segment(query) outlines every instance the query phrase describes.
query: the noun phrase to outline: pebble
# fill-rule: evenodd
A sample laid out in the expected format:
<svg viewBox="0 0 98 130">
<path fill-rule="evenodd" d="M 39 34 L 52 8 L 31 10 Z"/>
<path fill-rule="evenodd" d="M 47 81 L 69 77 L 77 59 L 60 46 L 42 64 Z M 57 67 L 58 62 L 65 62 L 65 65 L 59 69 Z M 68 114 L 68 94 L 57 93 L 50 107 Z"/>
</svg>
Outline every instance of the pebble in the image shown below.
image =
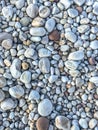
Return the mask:
<svg viewBox="0 0 98 130">
<path fill-rule="evenodd" d="M 70 121 L 70 120 L 64 116 L 57 116 L 55 119 L 55 124 L 58 129 L 66 130 L 70 130 L 70 124 L 71 126 Z"/>
<path fill-rule="evenodd" d="M 65 33 L 65 38 L 70 41 L 72 42 L 76 42 L 77 38 L 77 37 L 73 32 L 69 31 Z"/>
<path fill-rule="evenodd" d="M 84 33 L 88 31 L 89 29 L 89 25 L 80 25 L 78 28 L 79 33 Z"/>
<path fill-rule="evenodd" d="M 87 129 L 88 128 L 88 124 L 86 119 L 80 118 L 79 120 L 79 124 L 82 128 Z"/>
<path fill-rule="evenodd" d="M 58 77 L 57 75 L 51 75 L 49 78 L 49 83 L 53 83 L 57 81 Z"/>
<path fill-rule="evenodd" d="M 31 58 L 31 60 L 34 55 L 35 51 L 33 48 L 27 48 L 24 54 L 26 56 L 24 57 Z"/>
<path fill-rule="evenodd" d="M 8 19 L 8 20 L 12 18 L 13 14 L 13 8 L 10 6 L 6 6 L 2 8 L 2 13 L 5 18 Z"/>
<path fill-rule="evenodd" d="M 93 5 L 93 13 L 96 15 L 98 15 L 98 2 L 96 0 Z"/>
<path fill-rule="evenodd" d="M 96 49 L 98 49 L 98 40 L 93 40 L 95 41 L 91 41 L 90 46 L 91 48 L 95 50 Z"/>
<path fill-rule="evenodd" d="M 29 64 L 27 62 L 23 62 L 22 64 L 22 68 L 23 70 L 27 70 L 29 68 Z"/>
<path fill-rule="evenodd" d="M 71 130 L 80 130 L 80 128 L 76 125 L 77 126 L 73 125 L 71 128 Z"/>
<path fill-rule="evenodd" d="M 67 45 L 61 45 L 60 50 L 63 52 L 65 52 L 69 50 L 69 46 Z"/>
<path fill-rule="evenodd" d="M 49 120 L 48 119 L 44 117 L 41 117 L 37 120 L 36 125 L 37 130 L 48 130 L 49 126 Z"/>
<path fill-rule="evenodd" d="M 38 50 L 39 57 L 47 57 L 51 56 L 51 51 L 45 48 L 42 48 Z"/>
<path fill-rule="evenodd" d="M 2 43 L 2 47 L 3 47 L 8 50 L 9 48 L 10 50 L 13 44 L 13 41 L 10 39 L 5 39 L 7 40 L 3 40 Z"/>
<path fill-rule="evenodd" d="M 78 11 L 75 9 L 72 8 L 68 9 L 68 15 L 72 18 L 74 18 L 78 16 Z"/>
<path fill-rule="evenodd" d="M 29 71 L 25 71 L 21 74 L 20 79 L 20 81 L 26 84 L 29 83 L 30 83 L 31 79 L 31 72 Z"/>
<path fill-rule="evenodd" d="M 51 101 L 48 99 L 43 99 L 38 105 L 38 113 L 42 116 L 46 116 L 50 115 L 53 109 L 53 107 Z"/>
<path fill-rule="evenodd" d="M 46 30 L 42 27 L 34 27 L 30 28 L 30 34 L 33 36 L 44 36 L 46 34 Z"/>
<path fill-rule="evenodd" d="M 82 6 L 85 2 L 85 0 L 74 0 L 75 4 L 79 5 L 77 6 Z"/>
<path fill-rule="evenodd" d="M 1 34 L 0 32 L 0 41 L 2 41 L 8 39 L 13 39 L 11 34 L 10 34 L 6 32 L 2 32 Z"/>
<path fill-rule="evenodd" d="M 60 39 L 60 34 L 58 30 L 56 30 L 52 31 L 49 35 L 49 39 L 55 41 L 59 41 Z"/>
<path fill-rule="evenodd" d="M 80 72 L 81 71 L 75 70 L 70 70 L 69 72 L 72 77 L 76 77 L 79 76 Z"/>
<path fill-rule="evenodd" d="M 89 125 L 90 129 L 94 129 L 94 128 L 97 124 L 97 120 L 96 119 L 92 119 L 89 121 Z"/>
<path fill-rule="evenodd" d="M 13 109 L 15 106 L 15 105 L 14 101 L 10 98 L 6 99 L 1 102 L 1 109 L 5 111 Z"/>
<path fill-rule="evenodd" d="M 42 18 L 47 18 L 50 14 L 50 9 L 48 7 L 44 6 L 40 6 L 39 11 L 39 16 Z"/>
<path fill-rule="evenodd" d="M 48 58 L 41 58 L 39 62 L 39 68 L 42 73 L 49 73 L 50 69 L 50 62 Z"/>
<path fill-rule="evenodd" d="M 71 60 L 76 60 L 76 61 L 84 59 L 84 52 L 81 50 L 77 51 L 76 51 L 69 54 L 68 59 Z"/>
<path fill-rule="evenodd" d="M 39 27 L 44 26 L 45 22 L 45 20 L 43 18 L 37 17 L 35 18 L 34 18 L 32 22 L 32 26 L 37 27 Z"/>
<path fill-rule="evenodd" d="M 26 16 L 20 19 L 20 23 L 24 26 L 28 26 L 30 22 L 30 18 Z"/>
<path fill-rule="evenodd" d="M 32 90 L 29 95 L 29 100 L 34 100 L 38 101 L 40 98 L 39 92 L 35 90 Z"/>
<path fill-rule="evenodd" d="M 34 4 L 29 4 L 27 8 L 26 7 L 26 12 L 29 17 L 34 18 L 37 16 L 38 12 L 38 6 Z"/>
<path fill-rule="evenodd" d="M 60 2 L 64 5 L 65 9 L 67 9 L 71 6 L 72 2 L 72 0 L 66 0 L 66 2 L 65 4 L 65 0 L 60 0 Z"/>
<path fill-rule="evenodd" d="M 54 28 L 56 23 L 54 19 L 52 18 L 51 18 L 47 20 L 45 24 L 45 27 L 46 29 L 49 33 L 53 31 Z"/>
<path fill-rule="evenodd" d="M 22 97 L 24 94 L 24 90 L 22 86 L 16 85 L 18 86 L 16 86 L 9 88 L 9 92 L 11 96 L 18 99 Z"/>
<path fill-rule="evenodd" d="M 0 78 L 0 88 L 1 88 L 5 87 L 7 83 L 6 84 L 6 80 L 3 76 L 1 77 Z"/>
<path fill-rule="evenodd" d="M 5 94 L 0 88 L 0 102 L 4 100 L 5 98 Z"/>
<path fill-rule="evenodd" d="M 11 68 L 10 66 L 10 71 L 13 77 L 17 79 L 21 76 L 21 70 L 20 72 L 21 68 L 21 63 L 20 59 L 16 58 L 15 58 L 12 63 Z"/>
<path fill-rule="evenodd" d="M 65 62 L 65 65 L 68 69 L 73 70 L 77 69 L 79 65 L 79 62 L 74 61 L 70 60 L 69 60 Z"/>
<path fill-rule="evenodd" d="M 96 76 L 94 77 L 92 77 L 88 80 L 91 82 L 95 84 L 98 84 L 98 77 Z"/>
<path fill-rule="evenodd" d="M 25 4 L 25 0 L 17 0 L 15 3 L 15 4 L 17 8 L 17 9 L 21 9 L 24 5 Z"/>
</svg>

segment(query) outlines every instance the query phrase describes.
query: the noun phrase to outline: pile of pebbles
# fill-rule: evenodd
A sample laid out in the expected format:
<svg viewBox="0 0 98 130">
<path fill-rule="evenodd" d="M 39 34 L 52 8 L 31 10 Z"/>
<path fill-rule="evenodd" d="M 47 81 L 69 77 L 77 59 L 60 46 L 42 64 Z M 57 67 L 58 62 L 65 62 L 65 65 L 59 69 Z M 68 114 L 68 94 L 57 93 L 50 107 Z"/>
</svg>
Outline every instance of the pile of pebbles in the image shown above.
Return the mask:
<svg viewBox="0 0 98 130">
<path fill-rule="evenodd" d="M 67 130 L 98 130 L 98 0 L 0 0 L 0 130 Z"/>
</svg>

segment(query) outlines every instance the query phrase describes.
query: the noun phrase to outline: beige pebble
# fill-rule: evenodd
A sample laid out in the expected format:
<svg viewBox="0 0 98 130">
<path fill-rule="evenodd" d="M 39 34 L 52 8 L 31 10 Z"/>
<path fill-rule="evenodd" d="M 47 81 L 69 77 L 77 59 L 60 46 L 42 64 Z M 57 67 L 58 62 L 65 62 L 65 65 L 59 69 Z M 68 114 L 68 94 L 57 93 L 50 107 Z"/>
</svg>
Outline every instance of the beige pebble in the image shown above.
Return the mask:
<svg viewBox="0 0 98 130">
<path fill-rule="evenodd" d="M 6 60 L 5 58 L 4 63 L 7 67 L 11 66 L 11 62 L 7 59 Z"/>
<path fill-rule="evenodd" d="M 22 64 L 22 68 L 23 70 L 27 70 L 29 67 L 28 63 L 24 62 Z"/>
</svg>

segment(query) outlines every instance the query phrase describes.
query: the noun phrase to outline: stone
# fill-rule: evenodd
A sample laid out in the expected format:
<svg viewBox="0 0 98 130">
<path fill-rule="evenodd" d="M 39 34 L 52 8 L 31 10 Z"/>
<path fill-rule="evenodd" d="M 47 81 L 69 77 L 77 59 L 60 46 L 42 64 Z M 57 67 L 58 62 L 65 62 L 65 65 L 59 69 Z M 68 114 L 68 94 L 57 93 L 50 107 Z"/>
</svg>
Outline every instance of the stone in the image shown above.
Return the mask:
<svg viewBox="0 0 98 130">
<path fill-rule="evenodd" d="M 44 117 L 41 117 L 37 120 L 36 125 L 37 130 L 48 130 L 49 126 L 49 120 L 48 119 Z"/>
<path fill-rule="evenodd" d="M 39 16 L 42 18 L 47 18 L 50 14 L 50 9 L 46 6 L 40 6 L 39 9 Z"/>
<path fill-rule="evenodd" d="M 88 123 L 86 119 L 80 118 L 79 120 L 79 124 L 83 129 L 87 129 L 88 127 Z"/>
<path fill-rule="evenodd" d="M 98 77 L 96 76 L 92 77 L 88 80 L 91 82 L 95 84 L 98 84 Z"/>
<path fill-rule="evenodd" d="M 84 52 L 82 50 L 78 50 L 80 51 L 71 52 L 68 57 L 69 60 L 76 60 L 76 61 L 84 59 Z"/>
<path fill-rule="evenodd" d="M 29 64 L 27 62 L 23 62 L 22 64 L 22 68 L 23 70 L 27 70 L 29 68 Z"/>
<path fill-rule="evenodd" d="M 75 125 L 77 126 L 73 125 L 71 128 L 71 130 L 80 130 L 79 126 Z"/>
<path fill-rule="evenodd" d="M 95 0 L 86 0 L 86 5 L 89 5 L 87 6 L 93 5 L 94 1 Z"/>
<path fill-rule="evenodd" d="M 50 62 L 48 58 L 41 58 L 39 62 L 39 68 L 42 73 L 49 73 L 50 69 Z"/>
<path fill-rule="evenodd" d="M 73 32 L 69 31 L 65 33 L 65 38 L 70 41 L 72 42 L 76 42 L 77 38 L 77 37 Z"/>
<path fill-rule="evenodd" d="M 0 79 L 0 88 L 1 88 L 5 87 L 7 83 L 6 84 L 6 80 L 5 77 L 1 76 Z"/>
<path fill-rule="evenodd" d="M 23 16 L 20 20 L 20 23 L 24 26 L 28 26 L 30 22 L 30 18 L 26 16 L 24 18 Z"/>
<path fill-rule="evenodd" d="M 13 109 L 15 106 L 15 105 L 14 101 L 10 98 L 6 99 L 1 102 L 1 109 L 5 111 Z"/>
<path fill-rule="evenodd" d="M 34 18 L 32 22 L 32 26 L 37 27 L 39 27 L 44 26 L 45 22 L 45 20 L 43 18 L 37 17 L 35 18 Z"/>
<path fill-rule="evenodd" d="M 42 48 L 38 50 L 39 57 L 47 57 L 51 56 L 51 51 L 45 48 Z"/>
<path fill-rule="evenodd" d="M 34 18 L 37 16 L 38 12 L 38 6 L 34 4 L 29 4 L 27 8 L 26 7 L 26 12 L 29 17 Z"/>
<path fill-rule="evenodd" d="M 55 124 L 58 129 L 66 130 L 70 130 L 70 120 L 64 116 L 57 116 L 55 119 Z"/>
<path fill-rule="evenodd" d="M 25 84 L 26 84 L 30 83 L 31 79 L 31 72 L 29 71 L 25 71 L 21 74 L 20 81 L 23 82 Z"/>
<path fill-rule="evenodd" d="M 41 41 L 41 37 L 31 37 L 31 41 L 36 42 L 40 42 Z"/>
<path fill-rule="evenodd" d="M 18 85 L 10 88 L 9 87 L 9 92 L 11 96 L 17 99 L 21 98 L 24 94 L 24 90 L 22 86 Z"/>
<path fill-rule="evenodd" d="M 79 5 L 77 6 L 82 6 L 85 2 L 85 0 L 74 0 L 75 4 Z"/>
<path fill-rule="evenodd" d="M 34 27 L 30 28 L 30 34 L 33 36 L 44 36 L 46 34 L 46 30 L 42 27 Z"/>
<path fill-rule="evenodd" d="M 39 92 L 36 90 L 31 90 L 30 94 L 29 95 L 29 100 L 34 100 L 38 101 L 40 98 Z"/>
<path fill-rule="evenodd" d="M 63 52 L 65 52 L 69 50 L 69 46 L 67 45 L 61 45 L 60 50 Z"/>
<path fill-rule="evenodd" d="M 49 83 L 53 83 L 57 81 L 58 77 L 57 75 L 51 75 L 48 80 L 49 80 Z"/>
<path fill-rule="evenodd" d="M 78 11 L 75 9 L 72 8 L 68 9 L 68 15 L 72 18 L 74 18 L 78 16 Z"/>
<path fill-rule="evenodd" d="M 93 13 L 96 15 L 98 15 L 98 2 L 96 2 L 98 1 L 94 2 L 92 6 L 93 6 Z"/>
<path fill-rule="evenodd" d="M 12 61 L 12 64 L 10 68 L 11 75 L 15 78 L 18 79 L 21 75 L 21 63 L 20 59 L 16 58 Z"/>
<path fill-rule="evenodd" d="M 79 76 L 80 72 L 81 71 L 75 70 L 70 70 L 69 72 L 72 77 L 76 77 Z"/>
<path fill-rule="evenodd" d="M 53 109 L 53 106 L 50 100 L 48 99 L 43 99 L 38 105 L 38 112 L 40 115 L 45 117 L 46 116 L 50 115 Z"/>
<path fill-rule="evenodd" d="M 20 8 L 24 7 L 25 3 L 25 0 L 16 0 L 15 4 L 17 8 L 18 9 L 22 9 Z"/>
<path fill-rule="evenodd" d="M 56 30 L 52 31 L 49 35 L 49 39 L 55 41 L 59 41 L 60 39 L 60 34 L 58 30 Z"/>
<path fill-rule="evenodd" d="M 87 32 L 90 28 L 89 25 L 82 25 L 78 26 L 78 29 L 79 33 L 83 33 Z"/>
<path fill-rule="evenodd" d="M 2 47 L 3 47 L 8 50 L 9 48 L 10 50 L 13 44 L 13 41 L 10 39 L 5 39 L 7 40 L 3 40 L 2 43 Z"/>
<path fill-rule="evenodd" d="M 8 19 L 8 20 L 12 18 L 13 14 L 13 8 L 10 6 L 6 6 L 2 8 L 2 13 L 5 18 Z"/>
<path fill-rule="evenodd" d="M 94 128 L 97 124 L 97 120 L 95 119 L 91 119 L 89 122 L 89 127 L 90 129 L 94 129 Z"/>
<path fill-rule="evenodd" d="M 71 5 L 73 1 L 74 0 L 66 0 L 66 3 L 65 0 L 60 0 L 60 2 L 64 5 L 65 9 L 68 9 Z"/>
<path fill-rule="evenodd" d="M 93 50 L 98 49 L 98 40 L 93 40 L 95 41 L 91 41 L 90 46 L 90 48 L 95 49 Z"/>
<path fill-rule="evenodd" d="M 74 61 L 70 60 L 69 60 L 65 62 L 65 65 L 68 69 L 73 70 L 77 69 L 79 65 L 79 62 Z"/>
<path fill-rule="evenodd" d="M 80 24 L 87 24 L 91 21 L 87 18 L 83 18 L 80 20 Z"/>
<path fill-rule="evenodd" d="M 10 34 L 6 32 L 2 32 L 1 34 L 0 32 L 0 41 L 2 41 L 8 39 L 13 39 L 11 34 Z"/>
<path fill-rule="evenodd" d="M 49 33 L 53 31 L 54 28 L 56 23 L 54 19 L 52 18 L 51 18 L 47 20 L 45 26 L 46 29 Z"/>
<path fill-rule="evenodd" d="M 98 120 L 98 111 L 95 111 L 94 116 L 94 118 Z M 97 88 L 97 90 L 98 90 L 98 89 Z M 98 94 L 98 93 L 97 92 L 97 94 Z"/>
<path fill-rule="evenodd" d="M 24 54 L 26 56 L 24 57 L 31 58 L 31 60 L 34 55 L 35 51 L 33 48 L 27 48 Z"/>
<path fill-rule="evenodd" d="M 5 94 L 0 88 L 0 102 L 4 100 L 5 98 Z"/>
</svg>

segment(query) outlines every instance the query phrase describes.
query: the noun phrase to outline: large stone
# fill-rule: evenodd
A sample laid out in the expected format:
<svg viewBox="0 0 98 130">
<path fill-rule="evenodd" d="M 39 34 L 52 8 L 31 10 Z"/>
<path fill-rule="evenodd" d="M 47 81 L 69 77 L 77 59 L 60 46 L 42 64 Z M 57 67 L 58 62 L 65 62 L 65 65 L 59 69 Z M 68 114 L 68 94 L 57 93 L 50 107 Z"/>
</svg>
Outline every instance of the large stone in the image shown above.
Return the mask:
<svg viewBox="0 0 98 130">
<path fill-rule="evenodd" d="M 34 90 L 32 90 L 29 95 L 29 100 L 36 100 L 36 101 L 40 99 L 40 96 L 38 91 Z"/>
<path fill-rule="evenodd" d="M 10 6 L 6 6 L 2 8 L 2 13 L 5 18 L 8 19 L 8 20 L 12 18 L 13 14 L 13 8 Z"/>
<path fill-rule="evenodd" d="M 5 77 L 1 76 L 3 77 L 0 77 L 0 88 L 2 88 L 6 86 L 6 81 Z"/>
<path fill-rule="evenodd" d="M 49 120 L 48 119 L 44 117 L 40 117 L 37 121 L 36 125 L 37 129 L 38 130 L 48 130 L 49 126 Z"/>
<path fill-rule="evenodd" d="M 0 89 L 0 103 L 3 99 L 4 101 L 5 96 L 4 92 Z"/>
<path fill-rule="evenodd" d="M 69 54 L 68 59 L 71 60 L 76 60 L 76 61 L 84 59 L 84 52 L 81 50 L 77 51 L 76 51 Z"/>
<path fill-rule="evenodd" d="M 24 83 L 26 83 L 24 84 L 30 83 L 31 79 L 31 72 L 29 71 L 25 71 L 21 74 L 20 81 Z"/>
<path fill-rule="evenodd" d="M 9 92 L 11 96 L 15 98 L 19 98 L 23 96 L 24 94 L 24 90 L 22 86 L 16 85 L 18 86 L 16 86 L 9 88 Z"/>
<path fill-rule="evenodd" d="M 48 99 L 43 99 L 38 105 L 38 113 L 42 116 L 46 116 L 50 115 L 53 109 L 53 107 L 51 101 Z"/>
<path fill-rule="evenodd" d="M 67 118 L 63 116 L 57 116 L 55 119 L 55 124 L 58 129 L 66 130 L 70 130 L 70 120 Z"/>
<path fill-rule="evenodd" d="M 73 32 L 69 31 L 65 33 L 65 38 L 70 41 L 72 42 L 76 42 L 77 38 L 77 37 Z"/>
<path fill-rule="evenodd" d="M 93 83 L 98 84 L 98 76 L 93 76 L 95 77 L 92 77 L 88 80 Z"/>
<path fill-rule="evenodd" d="M 89 121 L 89 125 L 90 129 L 94 129 L 94 128 L 97 124 L 97 120 L 96 119 L 92 119 Z"/>
<path fill-rule="evenodd" d="M 87 129 L 88 128 L 88 124 L 86 119 L 80 118 L 79 122 L 80 126 L 84 129 Z"/>
<path fill-rule="evenodd" d="M 96 49 L 98 49 L 98 40 L 93 40 L 95 41 L 91 41 L 90 46 L 91 48 L 95 50 Z"/>
<path fill-rule="evenodd" d="M 45 48 L 42 48 L 38 50 L 39 57 L 47 57 L 51 56 L 51 51 Z"/>
<path fill-rule="evenodd" d="M 33 36 L 44 36 L 46 34 L 46 30 L 42 27 L 34 27 L 30 28 L 30 34 Z"/>
<path fill-rule="evenodd" d="M 50 69 L 50 62 L 48 58 L 41 58 L 39 62 L 39 68 L 42 73 L 49 73 Z"/>
<path fill-rule="evenodd" d="M 55 26 L 55 24 L 56 24 L 54 19 L 52 18 L 51 18 L 46 21 L 45 28 L 46 28 L 48 32 L 52 32 Z"/>
</svg>

